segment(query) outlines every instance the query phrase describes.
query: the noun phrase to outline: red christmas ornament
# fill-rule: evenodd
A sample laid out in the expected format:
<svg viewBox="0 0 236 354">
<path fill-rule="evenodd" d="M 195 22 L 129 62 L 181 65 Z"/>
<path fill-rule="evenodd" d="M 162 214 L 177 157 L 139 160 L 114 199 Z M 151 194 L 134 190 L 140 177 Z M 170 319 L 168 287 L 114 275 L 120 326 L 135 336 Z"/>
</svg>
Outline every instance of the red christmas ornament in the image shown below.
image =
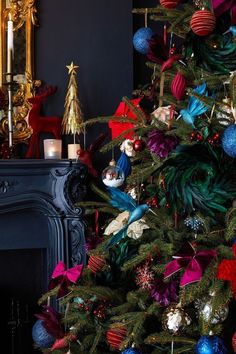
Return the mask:
<svg viewBox="0 0 236 354">
<path fill-rule="evenodd" d="M 215 16 L 211 11 L 207 10 L 197 10 L 193 15 L 191 19 L 190 26 L 192 30 L 196 35 L 201 36 L 206 36 L 212 33 L 215 27 L 216 21 Z"/>
<path fill-rule="evenodd" d="M 102 270 L 102 269 L 106 263 L 104 257 L 95 255 L 90 256 L 90 257 L 88 261 L 88 268 L 94 273 L 96 273 Z"/>
<path fill-rule="evenodd" d="M 176 8 L 176 7 L 180 2 L 180 0 L 160 0 L 160 5 L 165 8 L 170 9 Z"/>
<path fill-rule="evenodd" d="M 141 139 L 136 139 L 135 141 L 134 139 L 133 146 L 134 151 L 139 152 L 143 151 L 145 147 L 145 142 Z"/>
<path fill-rule="evenodd" d="M 236 352 L 236 332 L 235 332 L 232 338 L 232 346 L 235 354 Z"/>
<path fill-rule="evenodd" d="M 185 93 L 186 87 L 186 80 L 184 76 L 179 72 L 177 72 L 177 73 L 172 81 L 171 86 L 171 91 L 174 97 L 179 101 L 182 99 Z"/>
<path fill-rule="evenodd" d="M 124 339 L 125 338 L 127 333 L 127 329 L 124 327 L 121 327 L 117 328 L 112 328 L 108 329 L 107 334 L 106 332 L 106 337 L 107 341 L 112 348 L 116 350 L 119 350 L 121 343 Z"/>
</svg>

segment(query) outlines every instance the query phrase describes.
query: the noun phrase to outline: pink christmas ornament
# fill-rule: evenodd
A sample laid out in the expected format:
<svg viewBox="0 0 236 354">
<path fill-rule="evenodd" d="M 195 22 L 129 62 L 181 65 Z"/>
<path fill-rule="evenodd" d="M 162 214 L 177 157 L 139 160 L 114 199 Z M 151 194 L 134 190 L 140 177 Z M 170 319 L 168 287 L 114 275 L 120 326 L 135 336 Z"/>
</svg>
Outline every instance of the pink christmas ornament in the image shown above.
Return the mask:
<svg viewBox="0 0 236 354">
<path fill-rule="evenodd" d="M 171 85 L 171 91 L 174 97 L 179 101 L 182 99 L 185 93 L 186 87 L 186 80 L 184 76 L 179 72 L 177 72 L 177 73 L 173 79 Z"/>
</svg>

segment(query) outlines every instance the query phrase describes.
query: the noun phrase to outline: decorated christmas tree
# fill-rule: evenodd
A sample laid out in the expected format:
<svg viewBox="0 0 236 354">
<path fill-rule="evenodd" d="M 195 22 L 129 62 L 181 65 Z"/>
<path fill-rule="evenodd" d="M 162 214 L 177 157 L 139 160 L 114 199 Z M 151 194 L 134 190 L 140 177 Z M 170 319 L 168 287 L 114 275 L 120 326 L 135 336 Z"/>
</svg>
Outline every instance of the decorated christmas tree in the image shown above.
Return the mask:
<svg viewBox="0 0 236 354">
<path fill-rule="evenodd" d="M 236 202 L 236 80 L 235 1 L 201 1 L 162 0 L 153 8 L 133 9 L 134 15 L 146 16 L 146 25 L 135 33 L 133 39 L 134 49 L 147 58 L 147 65 L 150 70 L 149 83 L 135 89 L 133 98 L 123 98 L 113 117 L 106 118 L 112 133 L 112 141 L 103 147 L 103 151 L 119 146 L 121 151 L 118 161 L 104 170 L 102 177 L 104 188 L 100 188 L 94 178 L 91 188 L 101 198 L 83 203 L 86 212 L 95 215 L 96 225 L 94 234 L 87 239 L 88 262 L 66 271 L 63 264 L 57 265 L 49 286 L 49 291 L 41 300 L 42 305 L 49 297 L 59 297 L 60 313 L 47 306 L 35 324 L 42 326 L 34 332 L 35 342 L 47 352 L 64 353 L 105 353 L 142 354 L 176 353 L 219 354 L 236 352 L 236 323 L 235 319 L 236 277 Z M 37 340 L 41 332 L 50 337 L 43 343 Z M 159 24 L 158 32 L 152 31 L 156 20 Z M 100 119 L 94 119 L 83 123 L 88 126 Z"/>
</svg>

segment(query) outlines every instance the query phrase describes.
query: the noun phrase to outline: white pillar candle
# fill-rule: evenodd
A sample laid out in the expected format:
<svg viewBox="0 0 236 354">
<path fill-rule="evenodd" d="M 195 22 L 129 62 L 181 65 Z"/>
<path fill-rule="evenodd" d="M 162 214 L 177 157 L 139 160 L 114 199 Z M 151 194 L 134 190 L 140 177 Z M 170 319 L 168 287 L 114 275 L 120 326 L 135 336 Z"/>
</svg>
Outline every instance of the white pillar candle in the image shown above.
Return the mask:
<svg viewBox="0 0 236 354">
<path fill-rule="evenodd" d="M 81 147 L 80 148 L 80 144 L 68 144 L 68 159 L 78 159 L 79 155 L 78 157 L 78 151 L 79 151 Z"/>
<path fill-rule="evenodd" d="M 62 143 L 62 141 L 58 139 L 45 139 L 44 142 L 44 158 L 47 159 L 61 159 Z"/>
<path fill-rule="evenodd" d="M 7 73 L 12 73 L 12 69 L 13 51 L 13 23 L 10 12 L 9 15 L 7 23 Z"/>
</svg>

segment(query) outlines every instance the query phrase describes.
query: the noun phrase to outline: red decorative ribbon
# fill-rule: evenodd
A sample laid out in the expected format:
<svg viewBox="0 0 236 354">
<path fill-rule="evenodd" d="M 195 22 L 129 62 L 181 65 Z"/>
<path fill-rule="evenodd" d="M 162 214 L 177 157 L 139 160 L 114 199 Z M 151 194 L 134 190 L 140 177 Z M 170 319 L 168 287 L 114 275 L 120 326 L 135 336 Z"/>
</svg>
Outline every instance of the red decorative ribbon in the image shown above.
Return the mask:
<svg viewBox="0 0 236 354">
<path fill-rule="evenodd" d="M 217 277 L 220 279 L 230 281 L 231 283 L 231 288 L 234 295 L 235 300 L 236 298 L 236 259 L 232 260 L 228 260 L 224 259 L 219 265 L 217 273 Z M 234 254 L 235 259 L 236 257 L 236 245 L 235 243 L 232 247 L 233 252 Z"/>
<path fill-rule="evenodd" d="M 200 281 L 202 277 L 204 271 L 209 265 L 216 256 L 216 250 L 205 250 L 196 252 L 190 243 L 186 243 L 175 256 L 172 257 L 175 259 L 166 265 L 164 273 L 164 277 L 166 278 L 172 275 L 183 268 L 186 268 L 181 278 L 180 285 L 182 287 L 194 282 Z"/>
<path fill-rule="evenodd" d="M 236 23 L 236 1 L 234 0 L 212 0 L 212 4 L 215 15 L 217 17 L 221 16 L 223 13 L 229 10 L 231 11 L 231 15 L 232 23 L 234 26 Z"/>
<path fill-rule="evenodd" d="M 130 122 L 122 122 L 119 119 L 115 120 L 110 120 L 108 124 L 112 132 L 112 140 L 119 136 L 119 135 L 125 131 L 133 128 L 135 126 Z M 138 118 L 137 117 L 128 106 L 125 102 L 120 102 L 120 103 L 114 114 L 115 117 L 123 117 L 123 118 L 127 117 L 133 119 L 134 121 Z M 134 99 L 130 100 L 130 103 L 136 107 L 139 107 L 139 105 L 141 98 L 136 98 L 138 99 Z M 130 132 L 125 135 L 124 134 L 124 139 L 133 139 L 134 134 L 132 133 L 134 132 Z"/>
<path fill-rule="evenodd" d="M 83 264 L 81 264 L 66 270 L 65 265 L 63 261 L 60 261 L 56 266 L 53 272 L 48 288 L 50 290 L 54 288 L 59 285 L 59 288 L 57 296 L 58 298 L 62 297 L 66 295 L 70 292 L 68 288 L 71 285 L 76 283 L 80 276 L 82 272 L 83 268 Z"/>
</svg>

